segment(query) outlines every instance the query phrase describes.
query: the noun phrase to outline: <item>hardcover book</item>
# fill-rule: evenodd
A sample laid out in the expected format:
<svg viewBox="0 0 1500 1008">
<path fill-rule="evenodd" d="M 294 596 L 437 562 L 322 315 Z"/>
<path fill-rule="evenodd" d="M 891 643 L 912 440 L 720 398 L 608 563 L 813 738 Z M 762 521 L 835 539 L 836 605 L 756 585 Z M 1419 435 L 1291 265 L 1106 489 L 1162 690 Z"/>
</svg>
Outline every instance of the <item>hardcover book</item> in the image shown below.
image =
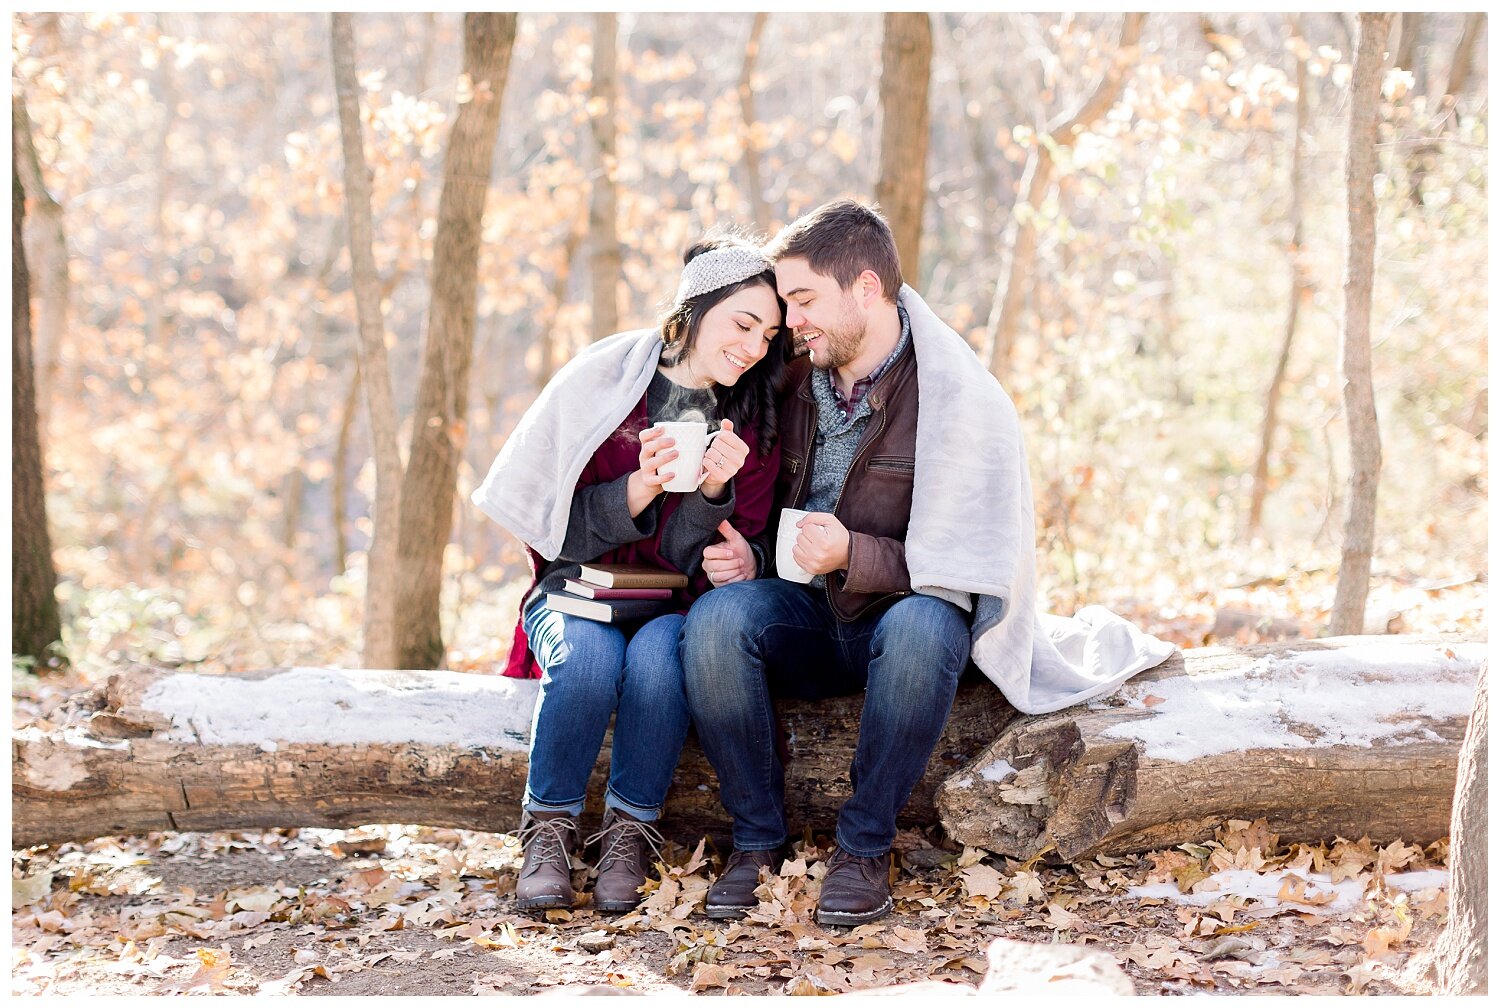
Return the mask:
<svg viewBox="0 0 1500 1008">
<path fill-rule="evenodd" d="M 586 564 L 581 566 L 580 579 L 587 583 L 606 588 L 673 588 L 686 587 L 689 578 L 679 572 L 665 570 L 647 565 L 633 564 Z"/>
<path fill-rule="evenodd" d="M 553 610 L 604 623 L 619 623 L 650 618 L 671 611 L 671 600 L 643 599 L 592 599 L 580 597 L 567 592 L 549 592 L 546 597 L 546 605 Z"/>
<path fill-rule="evenodd" d="M 652 599 L 663 600 L 673 598 L 674 590 L 670 588 L 606 588 L 580 580 L 571 578 L 565 580 L 564 587 L 567 592 L 584 598 L 597 599 Z"/>
</svg>

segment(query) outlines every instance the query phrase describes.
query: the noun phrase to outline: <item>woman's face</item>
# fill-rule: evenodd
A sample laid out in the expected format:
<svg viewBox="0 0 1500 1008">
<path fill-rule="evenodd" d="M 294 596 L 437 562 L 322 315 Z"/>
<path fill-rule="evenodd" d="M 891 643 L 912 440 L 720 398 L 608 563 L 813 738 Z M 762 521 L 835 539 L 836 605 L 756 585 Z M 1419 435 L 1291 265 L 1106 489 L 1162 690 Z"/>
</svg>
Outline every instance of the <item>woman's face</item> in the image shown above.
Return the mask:
<svg viewBox="0 0 1500 1008">
<path fill-rule="evenodd" d="M 774 292 L 763 283 L 736 292 L 718 303 L 703 316 L 690 359 L 690 367 L 695 375 L 723 386 L 732 386 L 745 373 L 765 356 L 783 321 Z"/>
</svg>

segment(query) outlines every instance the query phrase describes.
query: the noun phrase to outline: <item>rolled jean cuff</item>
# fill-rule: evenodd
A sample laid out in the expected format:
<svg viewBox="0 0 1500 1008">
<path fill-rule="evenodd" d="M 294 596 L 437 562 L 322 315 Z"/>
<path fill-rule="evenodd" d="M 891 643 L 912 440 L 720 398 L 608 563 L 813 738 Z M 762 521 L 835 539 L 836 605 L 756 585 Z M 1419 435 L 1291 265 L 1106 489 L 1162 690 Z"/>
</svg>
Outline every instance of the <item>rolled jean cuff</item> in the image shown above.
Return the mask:
<svg viewBox="0 0 1500 1008">
<path fill-rule="evenodd" d="M 656 821 L 661 815 L 661 806 L 646 808 L 632 803 L 621 797 L 614 790 L 607 789 L 605 794 L 604 803 L 605 808 L 622 811 L 641 821 L 652 822 Z"/>
<path fill-rule="evenodd" d="M 733 850 L 746 851 L 771 851 L 778 850 L 786 844 L 786 837 L 781 840 L 773 843 L 742 843 L 736 840 L 733 845 Z"/>
<path fill-rule="evenodd" d="M 846 842 L 842 835 L 836 833 L 835 838 L 838 845 L 850 854 L 859 857 L 880 857 L 889 854 L 891 848 L 888 844 L 884 849 L 876 850 L 861 849 Z"/>
<path fill-rule="evenodd" d="M 523 811 L 535 813 L 537 812 L 548 813 L 565 812 L 575 818 L 582 814 L 585 802 L 584 797 L 572 802 L 560 804 L 555 804 L 544 802 L 536 798 L 528 792 L 523 801 Z"/>
</svg>

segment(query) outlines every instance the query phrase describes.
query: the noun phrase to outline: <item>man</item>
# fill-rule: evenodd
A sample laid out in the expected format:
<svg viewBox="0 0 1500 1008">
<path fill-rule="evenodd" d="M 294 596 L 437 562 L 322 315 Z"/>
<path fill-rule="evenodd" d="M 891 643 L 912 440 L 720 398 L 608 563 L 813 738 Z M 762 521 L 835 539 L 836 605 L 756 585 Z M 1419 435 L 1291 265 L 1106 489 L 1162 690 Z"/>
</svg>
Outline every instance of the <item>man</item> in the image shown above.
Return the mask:
<svg viewBox="0 0 1500 1008">
<path fill-rule="evenodd" d="M 774 868 L 788 835 L 773 695 L 815 699 L 865 692 L 851 779 L 854 793 L 839 811 L 836 840 L 817 906 L 818 922 L 848 927 L 876 920 L 892 910 L 888 860 L 899 811 L 920 779 L 944 726 L 970 647 L 970 598 L 957 592 L 914 594 L 904 544 L 912 509 L 918 407 L 916 358 L 908 313 L 897 301 L 902 282 L 896 247 L 887 223 L 871 208 L 845 199 L 821 206 L 786 228 L 769 247 L 794 344 L 809 354 L 796 364 L 779 412 L 782 459 L 777 504 L 811 512 L 799 525 L 792 559 L 814 578 L 807 585 L 760 574 L 756 549 L 728 528 L 725 543 L 705 549 L 704 569 L 718 587 L 694 605 L 682 638 L 687 691 L 698 738 L 720 778 L 722 802 L 733 819 L 734 852 L 705 902 L 709 918 L 735 918 L 756 907 L 760 868 Z"/>
</svg>

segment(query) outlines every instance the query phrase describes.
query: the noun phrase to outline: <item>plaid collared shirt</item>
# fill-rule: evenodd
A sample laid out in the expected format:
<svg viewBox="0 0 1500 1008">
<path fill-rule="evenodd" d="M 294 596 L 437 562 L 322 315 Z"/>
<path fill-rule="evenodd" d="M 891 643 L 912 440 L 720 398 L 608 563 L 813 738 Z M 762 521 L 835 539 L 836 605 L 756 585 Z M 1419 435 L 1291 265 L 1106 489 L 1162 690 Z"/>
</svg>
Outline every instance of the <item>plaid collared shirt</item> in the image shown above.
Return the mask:
<svg viewBox="0 0 1500 1008">
<path fill-rule="evenodd" d="M 871 389 L 888 370 L 905 346 L 910 337 L 910 323 L 905 309 L 898 305 L 898 313 L 901 323 L 901 335 L 895 348 L 889 356 L 870 374 L 854 383 L 847 398 L 843 394 L 836 381 L 829 381 L 835 401 L 846 421 L 850 418 Z"/>
</svg>

